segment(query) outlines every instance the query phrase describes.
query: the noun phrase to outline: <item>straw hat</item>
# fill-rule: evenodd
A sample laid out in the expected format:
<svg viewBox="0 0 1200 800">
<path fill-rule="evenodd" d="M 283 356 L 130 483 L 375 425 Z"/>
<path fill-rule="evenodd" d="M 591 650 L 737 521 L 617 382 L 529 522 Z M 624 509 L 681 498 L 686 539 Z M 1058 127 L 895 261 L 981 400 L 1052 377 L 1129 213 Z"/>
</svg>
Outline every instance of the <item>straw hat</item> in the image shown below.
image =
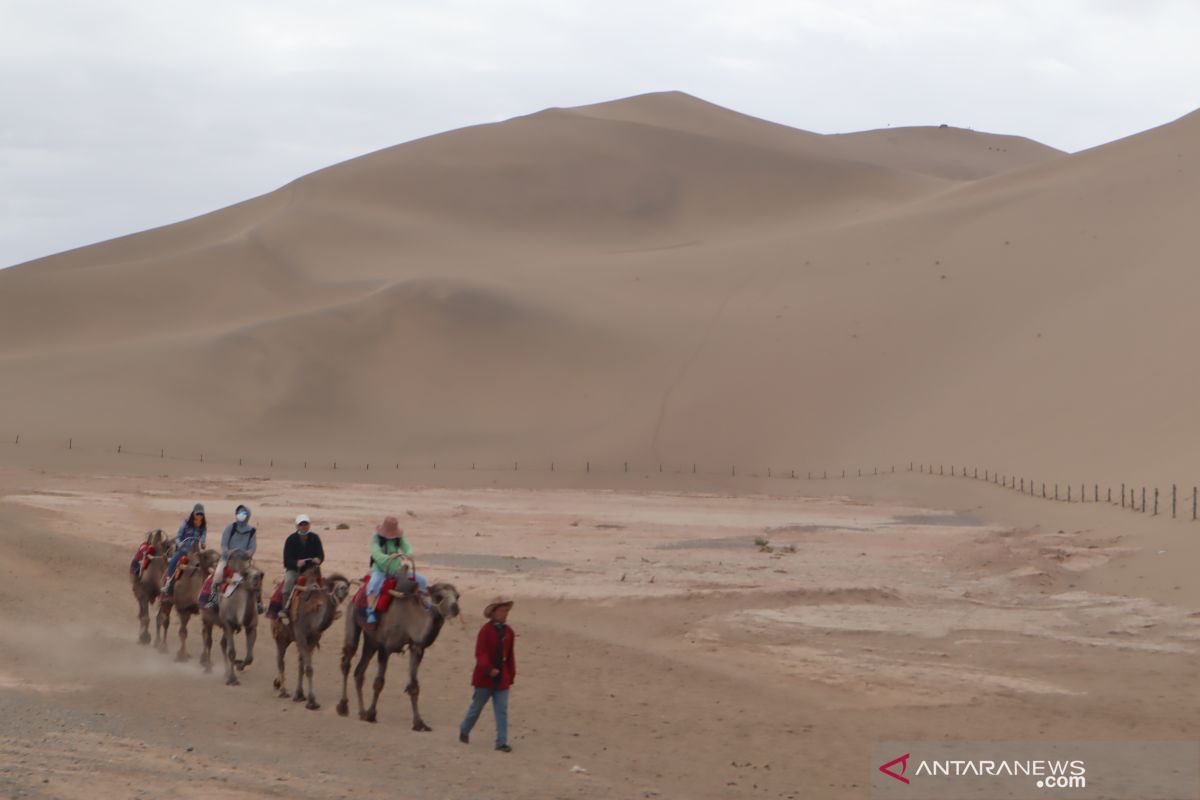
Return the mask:
<svg viewBox="0 0 1200 800">
<path fill-rule="evenodd" d="M 491 618 L 496 609 L 505 606 L 513 607 L 514 603 L 512 599 L 503 596 L 493 599 L 485 608 L 483 614 L 486 618 Z"/>
</svg>

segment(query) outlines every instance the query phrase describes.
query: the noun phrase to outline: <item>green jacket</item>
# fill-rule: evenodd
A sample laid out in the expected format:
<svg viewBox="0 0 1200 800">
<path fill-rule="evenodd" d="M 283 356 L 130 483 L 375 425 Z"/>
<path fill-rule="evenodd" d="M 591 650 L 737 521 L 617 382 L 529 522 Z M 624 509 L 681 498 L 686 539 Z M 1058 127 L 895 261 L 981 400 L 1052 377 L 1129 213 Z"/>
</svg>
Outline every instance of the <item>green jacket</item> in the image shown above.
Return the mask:
<svg viewBox="0 0 1200 800">
<path fill-rule="evenodd" d="M 371 547 L 371 560 L 370 565 L 372 569 L 377 569 L 391 576 L 397 576 L 403 563 L 401 559 L 388 560 L 388 556 L 398 552 L 407 555 L 411 556 L 413 552 L 411 546 L 404 537 L 387 539 L 376 533 L 373 537 Z"/>
</svg>

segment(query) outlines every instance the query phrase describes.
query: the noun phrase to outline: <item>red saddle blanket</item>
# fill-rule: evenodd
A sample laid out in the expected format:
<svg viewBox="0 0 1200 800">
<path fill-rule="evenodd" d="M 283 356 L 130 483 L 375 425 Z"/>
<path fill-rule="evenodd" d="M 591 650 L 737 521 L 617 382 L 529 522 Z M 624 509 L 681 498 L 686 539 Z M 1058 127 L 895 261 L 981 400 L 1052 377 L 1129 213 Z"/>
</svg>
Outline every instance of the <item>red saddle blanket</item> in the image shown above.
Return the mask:
<svg viewBox="0 0 1200 800">
<path fill-rule="evenodd" d="M 284 601 L 283 594 L 284 583 L 281 581 L 276 585 L 274 590 L 270 597 L 269 604 L 276 606 L 281 607 Z M 294 587 L 296 589 L 301 589 L 307 585 L 307 577 L 297 577 Z M 317 584 L 319 586 L 325 586 L 324 578 L 319 578 Z"/>
<path fill-rule="evenodd" d="M 212 591 L 215 573 L 209 576 L 202 586 L 201 591 L 201 598 L 203 599 L 209 597 Z M 233 575 L 233 571 L 230 567 L 226 566 L 223 577 L 222 588 L 224 587 L 224 582 Z"/>
<path fill-rule="evenodd" d="M 389 591 L 397 587 L 397 579 L 389 577 L 383 582 L 378 600 L 376 604 L 376 613 L 380 614 L 386 611 L 393 598 Z M 355 609 L 367 609 L 367 586 L 370 576 L 368 575 L 363 577 L 363 582 L 353 601 Z"/>
<path fill-rule="evenodd" d="M 138 575 L 147 568 L 150 560 L 156 553 L 155 547 L 149 543 L 144 543 L 140 544 L 131 563 L 132 570 Z"/>
</svg>

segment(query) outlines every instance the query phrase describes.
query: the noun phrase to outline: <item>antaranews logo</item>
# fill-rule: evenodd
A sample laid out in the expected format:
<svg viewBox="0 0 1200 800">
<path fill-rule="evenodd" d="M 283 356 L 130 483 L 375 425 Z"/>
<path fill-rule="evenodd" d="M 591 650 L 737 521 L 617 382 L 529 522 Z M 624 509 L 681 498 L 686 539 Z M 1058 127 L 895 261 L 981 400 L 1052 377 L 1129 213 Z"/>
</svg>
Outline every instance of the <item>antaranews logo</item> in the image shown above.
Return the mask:
<svg viewBox="0 0 1200 800">
<path fill-rule="evenodd" d="M 919 761 L 913 772 L 913 778 L 924 775 L 931 777 L 999 777 L 1004 778 L 1029 777 L 1034 779 L 1034 784 L 1038 789 L 1075 788 L 1086 788 L 1086 766 L 1084 760 L 1038 759 L 1006 760 L 986 759 L 946 759 L 924 760 Z M 907 785 L 913 782 L 906 775 L 912 753 L 906 753 L 879 766 L 879 771 Z"/>
</svg>

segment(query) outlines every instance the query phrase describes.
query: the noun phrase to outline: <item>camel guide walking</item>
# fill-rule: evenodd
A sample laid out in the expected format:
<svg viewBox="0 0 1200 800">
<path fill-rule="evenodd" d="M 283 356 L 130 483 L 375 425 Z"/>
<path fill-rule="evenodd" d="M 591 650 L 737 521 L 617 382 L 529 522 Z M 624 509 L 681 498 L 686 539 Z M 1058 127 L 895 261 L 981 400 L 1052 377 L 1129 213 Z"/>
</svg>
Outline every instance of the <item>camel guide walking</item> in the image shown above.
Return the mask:
<svg viewBox="0 0 1200 800">
<path fill-rule="evenodd" d="M 282 597 L 283 607 L 279 615 L 280 622 L 285 625 L 291 624 L 288 614 L 291 595 L 299 573 L 309 566 L 321 565 L 325 556 L 320 538 L 316 533 L 311 532 L 311 520 L 307 515 L 301 514 L 295 519 L 296 529 L 285 541 L 283 555 L 285 573 Z"/>
<path fill-rule="evenodd" d="M 476 662 L 472 678 L 474 690 L 471 704 L 461 725 L 459 739 L 464 744 L 469 743 L 469 735 L 488 700 L 491 699 L 496 723 L 495 750 L 507 753 L 512 751 L 507 743 L 508 701 L 509 689 L 515 678 L 514 640 L 515 634 L 507 624 L 507 617 L 514 603 L 510 598 L 496 598 L 484 609 L 484 616 L 489 620 L 480 630 L 477 636 L 475 655 Z"/>
</svg>

